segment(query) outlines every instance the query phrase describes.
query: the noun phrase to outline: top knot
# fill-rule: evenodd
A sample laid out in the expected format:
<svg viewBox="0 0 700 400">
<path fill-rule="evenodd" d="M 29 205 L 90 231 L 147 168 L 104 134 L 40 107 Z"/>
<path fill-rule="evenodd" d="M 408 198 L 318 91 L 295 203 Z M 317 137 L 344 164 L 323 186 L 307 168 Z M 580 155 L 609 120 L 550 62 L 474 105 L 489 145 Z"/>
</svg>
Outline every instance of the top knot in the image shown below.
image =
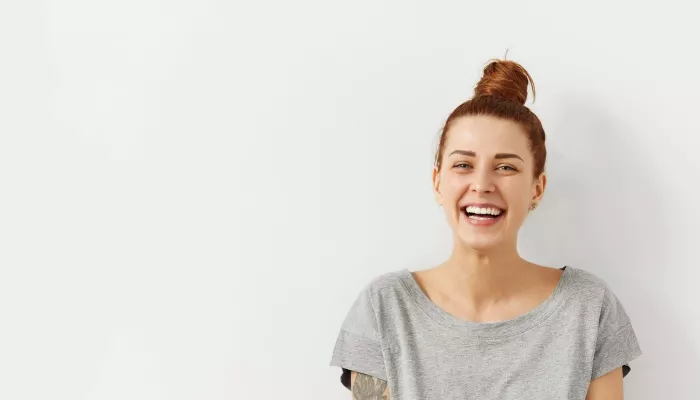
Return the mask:
<svg viewBox="0 0 700 400">
<path fill-rule="evenodd" d="M 527 98 L 527 89 L 528 83 L 532 86 L 533 100 L 535 96 L 535 89 L 533 80 L 527 71 L 519 64 L 515 62 L 506 60 L 492 60 L 484 69 L 483 76 L 477 84 L 474 90 L 474 97 L 484 96 L 488 96 L 518 103 L 524 105 Z"/>
</svg>

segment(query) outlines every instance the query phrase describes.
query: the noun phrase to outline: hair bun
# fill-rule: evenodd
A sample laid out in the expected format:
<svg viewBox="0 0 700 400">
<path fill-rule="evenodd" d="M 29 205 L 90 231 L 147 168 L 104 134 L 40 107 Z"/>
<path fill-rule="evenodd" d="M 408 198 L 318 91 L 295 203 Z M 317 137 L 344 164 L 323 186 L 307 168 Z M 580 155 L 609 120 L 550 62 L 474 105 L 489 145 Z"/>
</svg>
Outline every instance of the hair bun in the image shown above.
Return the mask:
<svg viewBox="0 0 700 400">
<path fill-rule="evenodd" d="M 485 96 L 489 96 L 494 97 L 524 105 L 527 98 L 527 88 L 529 82 L 532 87 L 533 93 L 533 99 L 535 94 L 534 82 L 528 72 L 519 64 L 515 62 L 506 60 L 492 60 L 484 69 L 483 76 L 477 84 L 474 90 L 474 97 Z"/>
</svg>

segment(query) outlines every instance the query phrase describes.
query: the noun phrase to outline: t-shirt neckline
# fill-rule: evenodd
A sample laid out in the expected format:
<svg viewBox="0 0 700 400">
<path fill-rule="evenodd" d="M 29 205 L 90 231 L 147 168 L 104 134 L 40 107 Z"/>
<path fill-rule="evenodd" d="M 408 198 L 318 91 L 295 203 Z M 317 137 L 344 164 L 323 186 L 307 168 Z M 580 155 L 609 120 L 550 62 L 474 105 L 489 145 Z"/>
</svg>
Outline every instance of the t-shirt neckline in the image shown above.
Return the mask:
<svg viewBox="0 0 700 400">
<path fill-rule="evenodd" d="M 454 330 L 465 331 L 475 336 L 496 338 L 517 335 L 534 327 L 548 318 L 561 302 L 565 290 L 574 272 L 570 266 L 564 266 L 562 274 L 553 292 L 547 299 L 531 310 L 512 319 L 494 322 L 475 322 L 459 318 L 444 310 L 431 300 L 418 284 L 410 270 L 406 268 L 400 270 L 400 278 L 419 307 L 435 321 Z"/>
</svg>

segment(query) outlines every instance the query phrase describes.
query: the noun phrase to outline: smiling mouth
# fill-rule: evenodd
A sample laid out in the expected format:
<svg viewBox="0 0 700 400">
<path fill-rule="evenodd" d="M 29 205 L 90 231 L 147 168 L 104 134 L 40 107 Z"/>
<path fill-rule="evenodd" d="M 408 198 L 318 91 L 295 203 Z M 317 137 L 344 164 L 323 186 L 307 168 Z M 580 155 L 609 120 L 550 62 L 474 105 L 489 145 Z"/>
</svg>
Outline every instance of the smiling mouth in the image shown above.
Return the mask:
<svg viewBox="0 0 700 400">
<path fill-rule="evenodd" d="M 485 207 L 467 206 L 462 209 L 462 212 L 470 219 L 474 221 L 494 221 L 502 218 L 506 211 L 502 209 L 495 207 Z"/>
</svg>

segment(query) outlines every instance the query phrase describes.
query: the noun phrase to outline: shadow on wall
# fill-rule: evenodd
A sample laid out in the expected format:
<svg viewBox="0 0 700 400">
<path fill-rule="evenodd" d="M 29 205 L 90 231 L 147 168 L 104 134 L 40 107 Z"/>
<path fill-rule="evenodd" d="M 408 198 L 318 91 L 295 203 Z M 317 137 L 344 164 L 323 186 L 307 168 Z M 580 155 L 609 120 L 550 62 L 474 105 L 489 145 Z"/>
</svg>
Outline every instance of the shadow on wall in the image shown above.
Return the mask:
<svg viewBox="0 0 700 400">
<path fill-rule="evenodd" d="M 662 204 L 658 172 L 654 170 L 654 157 L 635 140 L 636 132 L 605 109 L 596 109 L 595 102 L 578 100 L 575 95 L 561 100 L 557 119 L 544 124 L 549 136 L 548 187 L 541 207 L 527 221 L 520 239 L 522 253 L 526 258 L 552 266 L 569 265 L 589 271 L 605 279 L 622 302 L 631 318 L 644 354 L 631 363 L 632 372 L 625 380 L 626 397 L 646 400 L 695 398 L 700 392 L 700 355 L 694 341 L 684 329 L 684 325 L 670 305 L 664 302 L 664 275 L 674 270 L 668 264 L 672 228 L 665 219 L 654 218 L 650 211 Z"/>
</svg>

